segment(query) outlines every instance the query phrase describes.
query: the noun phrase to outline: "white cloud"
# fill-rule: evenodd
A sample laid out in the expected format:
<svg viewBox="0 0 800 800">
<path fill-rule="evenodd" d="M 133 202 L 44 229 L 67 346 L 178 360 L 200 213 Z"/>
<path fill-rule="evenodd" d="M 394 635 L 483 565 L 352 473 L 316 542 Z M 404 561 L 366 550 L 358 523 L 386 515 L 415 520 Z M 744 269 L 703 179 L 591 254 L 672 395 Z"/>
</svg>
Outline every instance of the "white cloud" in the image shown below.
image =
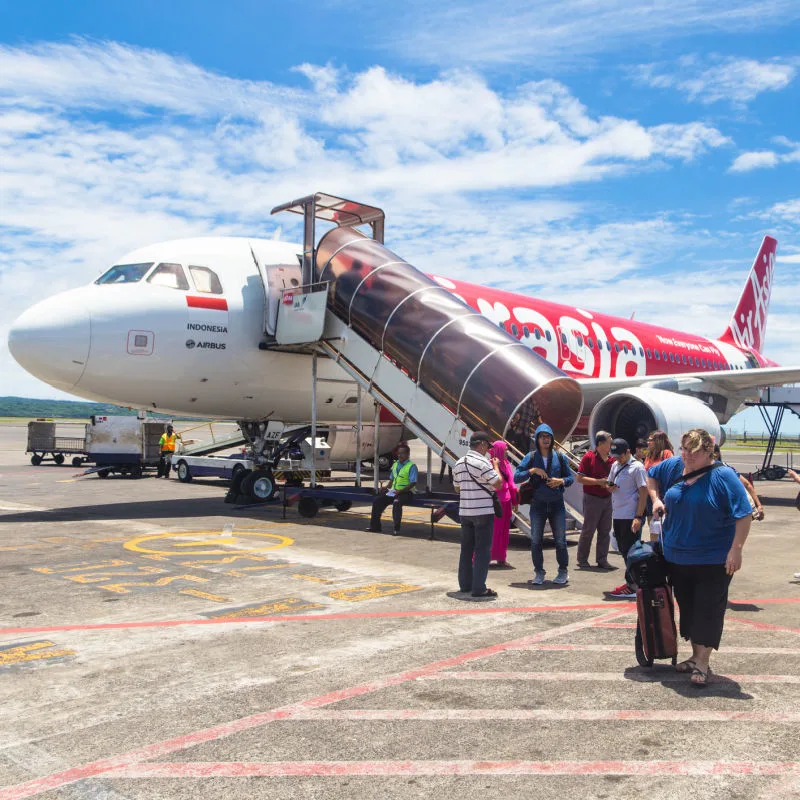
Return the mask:
<svg viewBox="0 0 800 800">
<path fill-rule="evenodd" d="M 797 73 L 797 60 L 788 61 L 776 59 L 760 61 L 752 59 L 714 56 L 704 59 L 694 56 L 684 56 L 672 64 L 649 64 L 638 67 L 634 74 L 638 81 L 654 88 L 670 88 L 682 92 L 689 100 L 709 104 L 724 100 L 739 104 L 747 103 L 763 92 L 781 90 L 789 86 Z"/>
<path fill-rule="evenodd" d="M 387 26 L 383 44 L 406 57 L 440 65 L 479 65 L 503 68 L 513 64 L 536 69 L 550 69 L 557 63 L 572 63 L 585 57 L 628 47 L 659 43 L 682 34 L 695 35 L 706 32 L 749 32 L 763 27 L 789 23 L 800 16 L 800 7 L 795 0 L 653 0 L 643 3 L 632 0 L 565 0 L 555 3 L 544 0 L 476 0 L 433 6 L 425 0 L 405 0 L 402 16 Z"/>
<path fill-rule="evenodd" d="M 794 142 L 785 137 L 776 137 L 773 141 L 776 145 L 791 148 L 787 151 L 779 152 L 770 150 L 762 151 L 751 151 L 740 154 L 734 161 L 729 169 L 730 172 L 746 172 L 761 168 L 772 168 L 778 165 L 800 161 L 800 143 Z"/>
</svg>

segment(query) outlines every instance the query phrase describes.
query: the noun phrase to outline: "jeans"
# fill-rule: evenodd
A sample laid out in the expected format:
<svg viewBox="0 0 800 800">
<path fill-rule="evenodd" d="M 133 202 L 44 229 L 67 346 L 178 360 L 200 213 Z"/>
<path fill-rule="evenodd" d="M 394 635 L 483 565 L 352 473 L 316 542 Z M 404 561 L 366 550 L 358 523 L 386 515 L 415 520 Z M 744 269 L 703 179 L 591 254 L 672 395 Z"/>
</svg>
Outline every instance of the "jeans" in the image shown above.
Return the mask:
<svg viewBox="0 0 800 800">
<path fill-rule="evenodd" d="M 461 516 L 461 547 L 458 572 L 459 589 L 463 592 L 471 592 L 473 596 L 481 595 L 485 592 L 492 542 L 495 516 L 492 514 L 475 516 Z"/>
<path fill-rule="evenodd" d="M 542 544 L 545 522 L 549 520 L 556 547 L 556 557 L 559 569 L 567 570 L 569 558 L 566 537 L 566 513 L 563 499 L 558 501 L 532 502 L 530 508 L 531 540 L 531 554 L 535 572 L 545 572 L 543 561 L 543 548 Z"/>
</svg>

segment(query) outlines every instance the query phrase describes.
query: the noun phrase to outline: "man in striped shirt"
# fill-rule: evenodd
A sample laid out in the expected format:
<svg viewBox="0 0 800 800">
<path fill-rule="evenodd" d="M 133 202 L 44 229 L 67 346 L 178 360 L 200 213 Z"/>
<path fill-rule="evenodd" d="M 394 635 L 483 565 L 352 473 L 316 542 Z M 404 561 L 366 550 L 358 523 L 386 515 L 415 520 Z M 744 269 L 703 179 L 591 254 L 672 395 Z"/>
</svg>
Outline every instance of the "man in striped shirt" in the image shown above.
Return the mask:
<svg viewBox="0 0 800 800">
<path fill-rule="evenodd" d="M 490 560 L 494 523 L 493 490 L 502 487 L 502 479 L 498 473 L 498 464 L 491 462 L 487 456 L 491 444 L 489 435 L 484 432 L 475 432 L 470 439 L 470 449 L 465 456 L 457 461 L 453 470 L 453 485 L 459 496 L 459 511 L 461 522 L 461 547 L 458 574 L 460 591 L 476 597 L 494 598 L 498 594 L 485 586 Z"/>
</svg>

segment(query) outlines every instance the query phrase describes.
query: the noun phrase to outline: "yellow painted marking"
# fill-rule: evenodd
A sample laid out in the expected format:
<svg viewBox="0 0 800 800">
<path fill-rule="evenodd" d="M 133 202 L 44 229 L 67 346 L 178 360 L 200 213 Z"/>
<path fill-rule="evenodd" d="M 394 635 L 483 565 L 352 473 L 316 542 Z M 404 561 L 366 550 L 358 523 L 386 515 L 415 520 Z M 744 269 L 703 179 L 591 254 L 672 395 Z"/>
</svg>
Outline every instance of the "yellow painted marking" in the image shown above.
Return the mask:
<svg viewBox="0 0 800 800">
<path fill-rule="evenodd" d="M 74 479 L 63 479 L 55 481 L 58 483 L 66 483 L 75 482 L 79 479 L 75 478 L 72 478 Z"/>
<path fill-rule="evenodd" d="M 44 537 L 40 538 L 40 541 L 44 541 L 53 544 L 63 544 L 68 543 L 74 541 L 73 537 L 63 536 L 58 536 L 56 537 Z"/>
<path fill-rule="evenodd" d="M 49 650 L 46 648 L 51 648 L 55 646 L 53 642 L 49 641 L 41 641 L 0 650 L 0 666 L 7 666 L 16 664 L 43 660 L 75 655 L 75 651 L 66 649 L 58 650 Z"/>
<path fill-rule="evenodd" d="M 93 539 L 90 541 L 101 543 L 107 543 L 123 541 L 127 541 L 130 536 L 117 536 L 115 537 L 110 537 Z"/>
<path fill-rule="evenodd" d="M 126 594 L 131 592 L 127 587 L 162 587 L 170 584 L 175 581 L 208 582 L 210 579 L 189 575 L 183 575 L 179 576 L 165 576 L 150 582 L 122 582 L 113 584 L 101 585 L 98 587 L 119 594 Z"/>
<path fill-rule="evenodd" d="M 130 570 L 112 571 L 97 573 L 67 575 L 61 576 L 67 579 L 82 584 L 102 583 L 121 576 L 130 577 L 135 577 L 145 575 L 161 574 L 167 571 L 161 568 L 145 566 L 139 566 Z"/>
<path fill-rule="evenodd" d="M 22 549 L 38 549 L 42 547 L 42 545 L 32 544 L 28 544 L 26 545 L 18 545 L 12 546 L 8 545 L 4 546 L 0 546 L 0 551 L 14 551 Z"/>
<path fill-rule="evenodd" d="M 34 571 L 46 574 L 65 574 L 73 572 L 78 572 L 82 573 L 91 570 L 107 569 L 122 566 L 131 565 L 129 561 L 115 559 L 111 559 L 103 562 L 85 562 L 61 567 L 57 566 L 53 567 L 40 567 L 30 568 Z"/>
<path fill-rule="evenodd" d="M 327 584 L 333 583 L 333 581 L 319 577 L 301 574 L 294 574 L 290 577 L 297 579 Z"/>
<path fill-rule="evenodd" d="M 215 602 L 231 602 L 230 598 L 218 595 L 208 593 L 195 589 L 183 589 L 178 594 L 189 595 Z"/>
<path fill-rule="evenodd" d="M 165 556 L 159 555 L 151 554 L 149 555 L 142 555 L 141 558 L 155 561 L 164 562 L 169 562 L 169 558 Z"/>
<path fill-rule="evenodd" d="M 231 619 L 253 617 L 270 616 L 276 614 L 301 611 L 323 608 L 325 607 L 320 604 L 309 602 L 296 598 L 289 598 L 260 605 L 237 609 L 218 614 L 212 616 L 216 619 Z"/>
<path fill-rule="evenodd" d="M 258 561 L 258 562 L 269 561 L 269 557 L 265 556 L 245 555 L 234 555 L 217 559 L 204 559 L 192 561 L 187 561 L 179 562 L 181 566 L 192 567 L 196 566 L 200 567 L 211 564 L 228 564 L 236 562 L 237 560 Z M 162 559 L 165 557 L 159 556 L 143 556 L 143 558 L 152 558 Z"/>
<path fill-rule="evenodd" d="M 186 555 L 182 551 L 188 548 L 196 548 L 194 555 L 228 555 L 233 551 L 252 553 L 265 552 L 293 545 L 293 539 L 283 536 L 256 531 L 237 531 L 234 535 L 222 537 L 218 531 L 200 530 L 202 531 L 185 531 L 144 535 L 126 542 L 123 548 L 140 553 L 151 553 L 159 555 Z M 157 547 L 168 547 L 177 549 L 154 549 Z"/>
<path fill-rule="evenodd" d="M 333 599 L 343 600 L 351 602 L 355 602 L 419 590 L 423 587 L 413 585 L 398 583 L 374 583 L 366 586 L 342 589 L 330 592 L 329 596 Z"/>
<path fill-rule="evenodd" d="M 236 577 L 248 577 L 248 573 L 267 570 L 284 568 L 298 565 L 290 564 L 278 564 L 274 565 L 269 565 L 246 567 L 239 567 L 239 568 L 221 573 L 224 575 Z"/>
</svg>

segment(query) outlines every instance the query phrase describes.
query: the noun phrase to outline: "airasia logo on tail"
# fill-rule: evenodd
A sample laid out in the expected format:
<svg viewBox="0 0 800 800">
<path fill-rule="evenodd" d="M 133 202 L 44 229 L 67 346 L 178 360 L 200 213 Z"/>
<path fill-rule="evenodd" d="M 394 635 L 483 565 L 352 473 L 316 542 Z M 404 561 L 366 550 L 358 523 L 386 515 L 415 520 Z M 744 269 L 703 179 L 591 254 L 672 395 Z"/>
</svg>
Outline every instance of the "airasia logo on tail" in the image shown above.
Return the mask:
<svg viewBox="0 0 800 800">
<path fill-rule="evenodd" d="M 775 267 L 775 250 L 774 243 L 769 251 L 759 253 L 759 259 L 750 274 L 748 283 L 742 295 L 729 325 L 730 336 L 735 344 L 742 349 L 753 349 L 760 352 L 763 346 L 773 278 Z"/>
</svg>

